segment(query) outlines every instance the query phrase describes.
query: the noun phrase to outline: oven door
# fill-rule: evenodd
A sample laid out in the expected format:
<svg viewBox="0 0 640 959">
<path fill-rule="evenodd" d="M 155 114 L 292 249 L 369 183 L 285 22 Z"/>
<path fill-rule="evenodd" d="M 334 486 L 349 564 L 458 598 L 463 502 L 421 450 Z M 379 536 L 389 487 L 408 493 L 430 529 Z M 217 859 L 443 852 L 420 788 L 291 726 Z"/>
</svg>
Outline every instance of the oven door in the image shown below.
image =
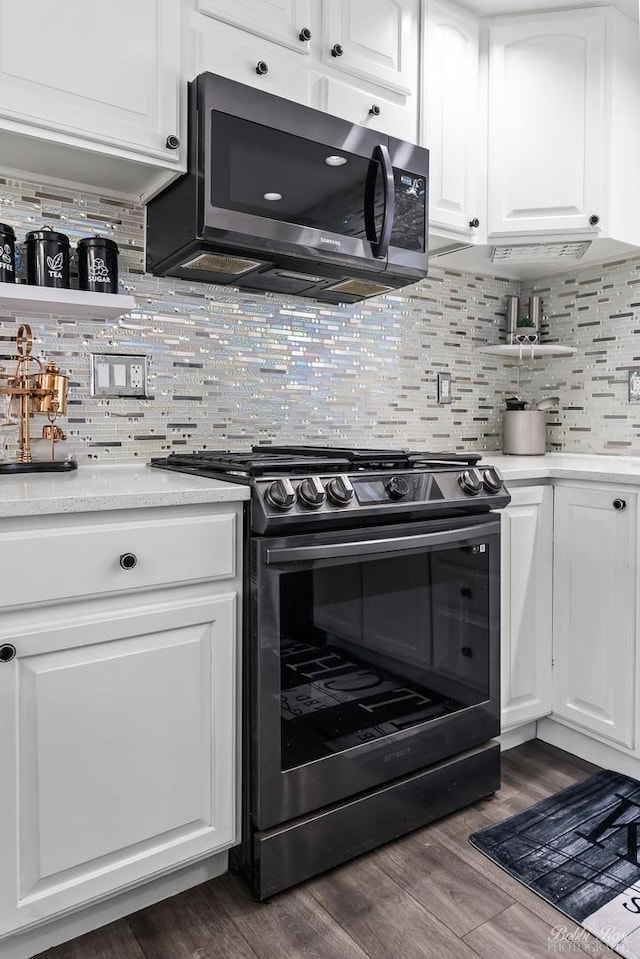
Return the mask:
<svg viewBox="0 0 640 959">
<path fill-rule="evenodd" d="M 485 742 L 499 732 L 499 518 L 487 515 L 361 530 L 252 540 L 251 549 L 252 585 L 249 654 L 249 749 L 251 812 L 254 828 L 264 829 L 369 789 Z"/>
</svg>

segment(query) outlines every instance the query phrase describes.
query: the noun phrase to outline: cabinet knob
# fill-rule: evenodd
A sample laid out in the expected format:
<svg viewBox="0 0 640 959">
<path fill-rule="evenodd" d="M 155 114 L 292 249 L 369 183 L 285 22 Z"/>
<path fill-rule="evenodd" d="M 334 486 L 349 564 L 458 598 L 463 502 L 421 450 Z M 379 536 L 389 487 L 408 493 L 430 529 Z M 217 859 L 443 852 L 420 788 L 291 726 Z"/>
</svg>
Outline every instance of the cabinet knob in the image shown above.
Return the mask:
<svg viewBox="0 0 640 959">
<path fill-rule="evenodd" d="M 266 75 L 269 69 L 268 65 L 265 61 L 261 60 L 256 64 L 255 70 L 257 75 L 261 76 Z"/>
<path fill-rule="evenodd" d="M 0 645 L 0 663 L 8 663 L 12 661 L 16 656 L 16 648 L 12 644 L 7 643 Z"/>
<path fill-rule="evenodd" d="M 340 57 L 344 55 L 344 50 L 341 44 L 335 43 L 331 50 L 331 55 L 334 57 Z"/>
<path fill-rule="evenodd" d="M 469 221 L 469 227 L 474 229 L 479 227 L 480 223 L 479 219 L 476 216 Z"/>
<path fill-rule="evenodd" d="M 303 27 L 300 31 L 299 36 L 299 40 L 303 42 L 307 42 L 311 40 L 312 36 L 311 32 L 308 27 Z"/>
<path fill-rule="evenodd" d="M 180 145 L 180 141 L 178 137 L 174 135 L 169 135 L 166 140 L 165 145 L 167 149 L 172 150 L 177 150 Z"/>
<path fill-rule="evenodd" d="M 372 104 L 372 105 L 369 110 L 369 114 L 372 116 L 379 116 L 381 112 L 381 110 L 380 106 L 376 104 Z"/>
<path fill-rule="evenodd" d="M 125 570 L 130 570 L 135 568 L 138 562 L 137 556 L 134 554 L 129 552 L 121 555 L 119 561 L 121 568 Z"/>
<path fill-rule="evenodd" d="M 616 498 L 613 502 L 613 506 L 615 510 L 621 511 L 625 509 L 627 504 L 625 500 L 620 498 Z"/>
<path fill-rule="evenodd" d="M 599 216 L 594 214 L 589 217 L 589 223 L 591 226 L 595 226 L 599 224 L 600 220 Z"/>
</svg>

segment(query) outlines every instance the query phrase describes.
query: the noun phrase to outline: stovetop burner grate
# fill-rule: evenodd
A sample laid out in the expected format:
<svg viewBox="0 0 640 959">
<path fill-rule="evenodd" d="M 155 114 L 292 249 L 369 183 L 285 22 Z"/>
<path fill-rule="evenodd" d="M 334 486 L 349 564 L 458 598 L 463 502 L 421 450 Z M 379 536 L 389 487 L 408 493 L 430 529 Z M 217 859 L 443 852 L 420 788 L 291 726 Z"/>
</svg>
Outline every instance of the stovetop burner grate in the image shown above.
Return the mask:
<svg viewBox="0 0 640 959">
<path fill-rule="evenodd" d="M 315 446 L 255 446 L 249 451 L 223 451 L 205 450 L 192 453 L 172 453 L 165 458 L 152 460 L 152 465 L 162 465 L 195 472 L 213 471 L 251 476 L 272 475 L 284 475 L 290 473 L 350 472 L 356 470 L 410 469 L 417 468 L 436 470 L 457 465 L 474 466 L 481 458 L 479 454 L 423 453 L 404 450 L 390 450 L 339 448 Z"/>
</svg>

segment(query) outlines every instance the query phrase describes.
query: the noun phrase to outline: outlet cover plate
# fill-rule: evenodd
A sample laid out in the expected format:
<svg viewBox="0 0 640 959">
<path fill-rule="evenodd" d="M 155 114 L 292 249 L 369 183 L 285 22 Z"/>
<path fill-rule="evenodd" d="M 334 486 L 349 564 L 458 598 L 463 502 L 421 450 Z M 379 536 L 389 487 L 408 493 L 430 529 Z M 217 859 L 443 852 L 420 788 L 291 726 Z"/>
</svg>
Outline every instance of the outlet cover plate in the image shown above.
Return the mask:
<svg viewBox="0 0 640 959">
<path fill-rule="evenodd" d="M 91 396 L 120 398 L 124 397 L 147 398 L 147 384 L 148 356 L 143 354 L 90 354 L 91 366 L 91 375 L 90 388 Z"/>
<path fill-rule="evenodd" d="M 640 369 L 629 369 L 629 402 L 640 402 Z"/>
<path fill-rule="evenodd" d="M 451 374 L 448 372 L 438 372 L 437 377 L 437 403 L 440 405 L 452 404 L 451 378 Z"/>
</svg>

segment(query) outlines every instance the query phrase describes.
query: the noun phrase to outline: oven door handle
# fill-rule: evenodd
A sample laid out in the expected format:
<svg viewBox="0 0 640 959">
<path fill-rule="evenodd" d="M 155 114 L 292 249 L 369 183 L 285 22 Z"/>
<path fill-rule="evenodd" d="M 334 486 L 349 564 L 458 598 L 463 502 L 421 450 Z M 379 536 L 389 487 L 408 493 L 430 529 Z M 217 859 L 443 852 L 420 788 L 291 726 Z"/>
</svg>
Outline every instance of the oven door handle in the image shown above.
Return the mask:
<svg viewBox="0 0 640 959">
<path fill-rule="evenodd" d="M 287 548 L 267 548 L 265 561 L 266 565 L 301 562 L 316 560 L 330 560 L 345 557 L 392 553 L 442 546 L 454 543 L 462 543 L 469 539 L 481 539 L 487 536 L 494 535 L 500 531 L 500 520 L 497 520 L 483 524 L 430 533 L 390 538 Z"/>
</svg>

